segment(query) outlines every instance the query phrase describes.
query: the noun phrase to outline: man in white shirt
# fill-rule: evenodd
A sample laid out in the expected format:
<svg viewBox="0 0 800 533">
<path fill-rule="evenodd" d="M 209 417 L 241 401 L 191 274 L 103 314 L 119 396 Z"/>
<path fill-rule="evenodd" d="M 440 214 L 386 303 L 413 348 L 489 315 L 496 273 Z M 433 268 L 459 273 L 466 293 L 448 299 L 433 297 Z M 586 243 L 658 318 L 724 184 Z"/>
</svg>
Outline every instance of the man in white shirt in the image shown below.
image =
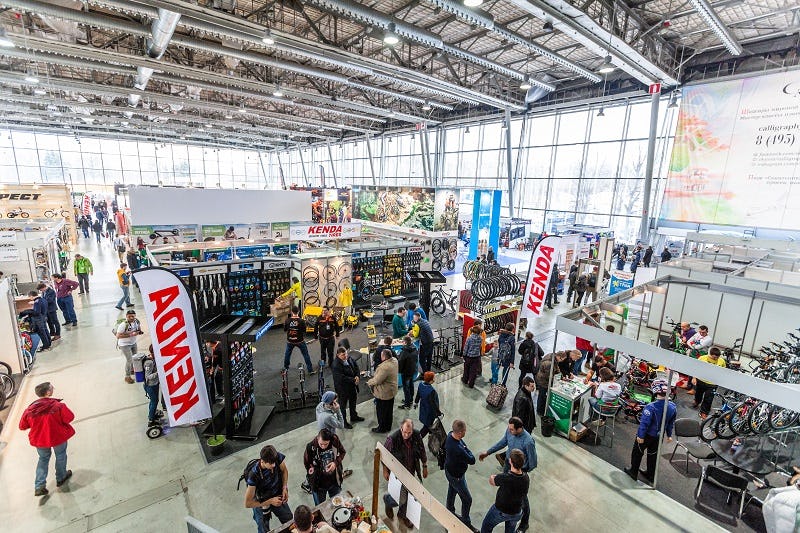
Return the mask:
<svg viewBox="0 0 800 533">
<path fill-rule="evenodd" d="M 713 339 L 709 334 L 708 327 L 702 324 L 698 329 L 697 333 L 690 338 L 687 343 L 687 347 L 692 351 L 691 356 L 696 357 L 706 353 L 713 343 Z"/>
<path fill-rule="evenodd" d="M 143 334 L 140 323 L 136 317 L 135 311 L 129 310 L 126 314 L 126 320 L 119 323 L 116 330 L 117 342 L 119 348 L 122 352 L 126 359 L 125 370 L 125 382 L 130 384 L 134 383 L 133 374 L 132 356 L 137 353 L 137 340 L 138 336 Z"/>
</svg>

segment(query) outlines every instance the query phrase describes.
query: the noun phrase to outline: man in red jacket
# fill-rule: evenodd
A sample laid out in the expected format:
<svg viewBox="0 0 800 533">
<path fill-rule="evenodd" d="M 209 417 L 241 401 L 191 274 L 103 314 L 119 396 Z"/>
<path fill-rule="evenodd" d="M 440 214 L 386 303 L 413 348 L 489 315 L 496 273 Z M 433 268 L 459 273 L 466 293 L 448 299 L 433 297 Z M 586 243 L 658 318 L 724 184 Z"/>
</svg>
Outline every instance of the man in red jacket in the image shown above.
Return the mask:
<svg viewBox="0 0 800 533">
<path fill-rule="evenodd" d="M 19 423 L 19 429 L 24 431 L 30 429 L 29 436 L 30 444 L 36 448 L 39 456 L 36 472 L 35 483 L 35 496 L 44 496 L 48 494 L 46 487 L 46 481 L 51 453 L 51 449 L 55 451 L 55 463 L 57 486 L 62 486 L 72 475 L 72 471 L 67 469 L 67 441 L 76 433 L 69 423 L 74 419 L 74 415 L 68 407 L 59 399 L 52 398 L 54 388 L 48 381 L 35 386 L 35 393 L 39 398 L 26 408 Z"/>
</svg>

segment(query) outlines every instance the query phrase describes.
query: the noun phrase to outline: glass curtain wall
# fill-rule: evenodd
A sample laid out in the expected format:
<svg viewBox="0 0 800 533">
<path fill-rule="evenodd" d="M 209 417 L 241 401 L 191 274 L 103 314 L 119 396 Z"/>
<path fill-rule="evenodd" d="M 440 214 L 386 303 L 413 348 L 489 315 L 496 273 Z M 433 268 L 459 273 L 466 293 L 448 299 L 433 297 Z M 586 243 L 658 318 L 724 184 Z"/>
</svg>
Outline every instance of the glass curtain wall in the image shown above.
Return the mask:
<svg viewBox="0 0 800 533">
<path fill-rule="evenodd" d="M 640 224 L 650 116 L 649 100 L 606 107 L 598 117 L 599 108 L 571 110 L 513 118 L 511 124 L 512 166 L 515 177 L 515 216 L 530 219 L 534 230 L 551 232 L 562 224 L 581 224 L 613 228 L 621 241 L 632 242 L 638 238 Z M 280 152 L 272 161 L 280 160 L 288 183 L 319 185 L 320 167 L 328 180 L 335 174 L 339 184 L 369 185 L 374 182 L 380 185 L 424 185 L 421 137 L 425 132 L 406 133 L 332 144 L 330 155 L 324 145 Z M 428 130 L 431 164 L 434 169 L 438 158 L 444 158 L 437 186 L 507 190 L 506 134 L 503 122 L 499 120 L 480 124 L 451 126 Z M 669 109 L 665 99 L 660 107 L 650 214 L 656 216 L 661 197 L 677 119 L 677 108 Z M 368 159 L 367 141 L 371 147 L 373 170 Z M 504 216 L 508 215 L 507 198 L 504 194 Z"/>
<path fill-rule="evenodd" d="M 0 183 L 16 184 L 41 183 L 67 183 L 74 192 L 87 191 L 110 191 L 115 184 L 140 185 L 190 186 L 213 188 L 277 188 L 281 185 L 277 173 L 267 173 L 270 158 L 276 156 L 252 151 L 206 147 L 179 144 L 92 138 L 4 130 L 0 129 Z"/>
</svg>

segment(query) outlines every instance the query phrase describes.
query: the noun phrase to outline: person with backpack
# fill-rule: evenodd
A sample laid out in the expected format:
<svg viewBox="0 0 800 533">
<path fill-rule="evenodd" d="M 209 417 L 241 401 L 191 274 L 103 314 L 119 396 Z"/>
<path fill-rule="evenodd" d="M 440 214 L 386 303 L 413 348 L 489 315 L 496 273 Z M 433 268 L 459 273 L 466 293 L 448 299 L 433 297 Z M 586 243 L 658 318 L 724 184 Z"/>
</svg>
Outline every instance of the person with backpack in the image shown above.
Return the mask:
<svg viewBox="0 0 800 533">
<path fill-rule="evenodd" d="M 141 330 L 141 325 L 137 318 L 134 310 L 128 310 L 125 319 L 118 322 L 115 331 L 118 347 L 122 352 L 126 359 L 124 381 L 129 384 L 135 383 L 133 377 L 134 373 L 132 361 L 132 356 L 138 353 L 137 344 L 137 337 L 145 333 Z"/>
<path fill-rule="evenodd" d="M 307 346 L 304 337 L 306 329 L 306 322 L 299 315 L 299 309 L 296 305 L 292 305 L 291 312 L 284 324 L 284 330 L 287 335 L 286 347 L 284 357 L 284 370 L 288 370 L 290 366 L 291 355 L 295 347 L 299 348 L 306 364 L 309 375 L 314 375 L 316 371 L 313 366 L 310 359 Z"/>
<path fill-rule="evenodd" d="M 497 342 L 498 364 L 503 376 L 502 385 L 505 387 L 509 370 L 514 367 L 515 355 L 514 357 L 515 339 L 514 331 L 515 325 L 512 323 L 507 323 L 504 329 L 500 329 Z"/>
<path fill-rule="evenodd" d="M 483 340 L 481 335 L 482 329 L 478 325 L 473 325 L 470 329 L 470 334 L 464 344 L 463 353 L 464 366 L 461 381 L 470 388 L 474 388 L 475 380 L 481 373 L 482 362 L 481 361 Z"/>
<path fill-rule="evenodd" d="M 456 515 L 473 533 L 480 531 L 472 525 L 470 517 L 471 504 L 473 500 L 466 481 L 466 473 L 469 466 L 476 464 L 476 459 L 464 440 L 467 429 L 466 423 L 462 420 L 453 420 L 452 430 L 448 435 L 444 444 L 444 471 L 448 484 L 448 490 L 446 498 L 446 508 L 455 515 L 455 498 L 457 494 L 461 501 L 461 515 Z"/>
<path fill-rule="evenodd" d="M 75 254 L 74 265 L 74 273 L 78 279 L 79 287 L 79 294 L 88 293 L 89 291 L 89 276 L 93 274 L 93 266 L 90 260 L 80 254 Z"/>
<path fill-rule="evenodd" d="M 420 431 L 420 435 L 423 439 L 429 433 L 437 417 L 442 416 L 438 394 L 433 386 L 435 375 L 431 370 L 423 374 L 423 380 L 418 386 L 417 393 L 414 402 L 414 408 L 419 407 L 419 418 L 424 427 Z"/>
<path fill-rule="evenodd" d="M 130 295 L 131 273 L 126 263 L 121 262 L 118 270 L 117 271 L 118 282 L 122 291 L 122 296 L 115 307 L 119 310 L 123 310 L 122 304 L 125 303 L 127 307 L 133 307 L 134 305 L 130 300 Z"/>
<path fill-rule="evenodd" d="M 573 304 L 573 308 L 580 306 L 583 300 L 584 293 L 586 292 L 588 285 L 587 276 L 584 274 L 580 274 L 577 279 L 575 286 L 575 290 L 576 296 Z"/>
<path fill-rule="evenodd" d="M 97 218 L 92 225 L 92 229 L 95 234 L 96 241 L 99 245 L 101 242 L 101 238 L 103 230 L 103 226 L 102 222 L 100 218 Z M 99 211 L 97 215 L 99 216 Z"/>
<path fill-rule="evenodd" d="M 522 385 L 518 390 L 514 398 L 512 410 L 512 416 L 520 418 L 523 422 L 523 427 L 531 434 L 536 426 L 536 420 L 532 394 L 536 387 L 533 377 L 527 376 L 523 379 Z"/>
<path fill-rule="evenodd" d="M 398 355 L 398 371 L 401 377 L 404 396 L 404 400 L 401 408 L 406 409 L 410 409 L 412 404 L 414 393 L 414 377 L 417 373 L 418 357 L 418 352 L 414 345 L 411 337 L 407 335 L 402 339 L 404 344 Z"/>
<path fill-rule="evenodd" d="M 544 356 L 544 352 L 540 345 L 534 341 L 534 336 L 532 332 L 525 332 L 525 338 L 519 346 L 517 350 L 521 357 L 519 361 L 518 368 L 520 373 L 519 376 L 518 386 L 522 387 L 523 378 L 528 374 L 535 375 Z"/>
<path fill-rule="evenodd" d="M 252 509 L 253 519 L 256 523 L 258 533 L 265 533 L 270 530 L 269 523 L 272 515 L 275 514 L 281 524 L 292 520 L 293 514 L 287 503 L 288 499 L 288 469 L 285 462 L 285 456 L 277 451 L 272 445 L 266 445 L 261 449 L 259 459 L 250 461 L 247 466 L 240 480 L 245 479 L 247 487 L 244 498 L 244 504 L 246 508 Z"/>
<path fill-rule="evenodd" d="M 343 472 L 342 461 L 346 454 L 346 450 L 337 435 L 324 427 L 313 440 L 306 445 L 303 459 L 312 493 L 314 504 L 318 505 L 328 497 L 332 498 L 340 493 L 342 489 Z"/>
<path fill-rule="evenodd" d="M 128 244 L 125 235 L 120 234 L 113 240 L 113 244 L 114 248 L 118 255 L 119 261 L 121 262 L 125 261 L 126 257 L 126 252 Z M 137 268 L 134 264 L 129 263 L 130 268 Z"/>
</svg>

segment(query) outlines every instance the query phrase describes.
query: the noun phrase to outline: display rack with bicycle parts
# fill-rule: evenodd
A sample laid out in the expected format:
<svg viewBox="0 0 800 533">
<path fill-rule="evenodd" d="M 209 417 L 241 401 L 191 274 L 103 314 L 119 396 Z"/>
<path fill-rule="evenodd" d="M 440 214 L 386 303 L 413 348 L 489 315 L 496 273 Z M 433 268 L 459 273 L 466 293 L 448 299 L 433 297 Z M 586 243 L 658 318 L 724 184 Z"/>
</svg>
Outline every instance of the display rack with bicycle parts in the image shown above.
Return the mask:
<svg viewBox="0 0 800 533">
<path fill-rule="evenodd" d="M 218 341 L 222 349 L 223 389 L 224 404 L 221 410 L 212 415 L 215 419 L 204 430 L 204 435 L 211 436 L 224 432 L 228 439 L 256 440 L 274 410 L 274 406 L 260 403 L 256 400 L 253 361 L 255 350 L 253 345 L 273 324 L 273 317 L 248 317 L 229 315 L 221 315 L 201 325 L 200 331 L 203 341 Z"/>
<path fill-rule="evenodd" d="M 319 403 L 324 392 L 330 388 L 325 382 L 324 373 L 324 369 L 326 365 L 324 360 L 318 361 L 317 384 L 317 391 L 309 390 L 306 385 L 308 380 L 305 367 L 303 363 L 299 363 L 296 369 L 297 371 L 298 386 L 291 390 L 290 384 L 292 369 L 283 369 L 281 372 L 281 388 L 280 392 L 275 394 L 280 395 L 281 401 L 276 407 L 277 412 L 283 412 L 299 410 L 309 408 L 315 408 Z"/>
</svg>

